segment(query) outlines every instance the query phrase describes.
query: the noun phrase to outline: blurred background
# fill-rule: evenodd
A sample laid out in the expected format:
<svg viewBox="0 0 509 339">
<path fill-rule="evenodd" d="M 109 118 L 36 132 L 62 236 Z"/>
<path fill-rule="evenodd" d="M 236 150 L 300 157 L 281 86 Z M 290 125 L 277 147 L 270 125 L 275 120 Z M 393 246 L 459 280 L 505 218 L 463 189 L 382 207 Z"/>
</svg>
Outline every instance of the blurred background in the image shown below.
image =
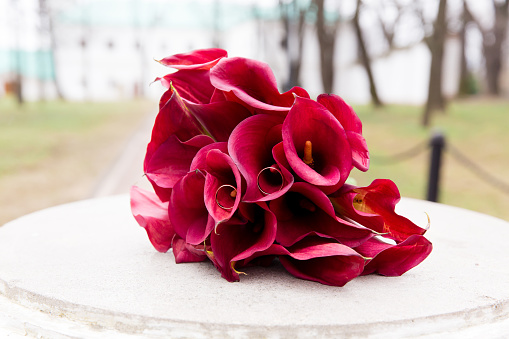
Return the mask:
<svg viewBox="0 0 509 339">
<path fill-rule="evenodd" d="M 0 224 L 34 210 L 70 201 L 110 194 L 127 193 L 130 186 L 142 178 L 142 159 L 163 88 L 152 80 L 171 71 L 153 60 L 199 48 L 218 47 L 228 50 L 229 56 L 241 56 L 266 61 L 275 72 L 281 92 L 295 85 L 304 86 L 313 97 L 321 93 L 337 93 L 352 105 L 361 118 L 372 159 L 368 173 L 353 171 L 352 176 L 359 185 L 368 185 L 374 178 L 389 178 L 396 182 L 403 196 L 425 199 L 428 193 L 431 151 L 429 138 L 439 132 L 444 138 L 437 198 L 439 202 L 479 211 L 509 220 L 509 117 L 508 0 L 154 0 L 0 0 Z"/>
</svg>

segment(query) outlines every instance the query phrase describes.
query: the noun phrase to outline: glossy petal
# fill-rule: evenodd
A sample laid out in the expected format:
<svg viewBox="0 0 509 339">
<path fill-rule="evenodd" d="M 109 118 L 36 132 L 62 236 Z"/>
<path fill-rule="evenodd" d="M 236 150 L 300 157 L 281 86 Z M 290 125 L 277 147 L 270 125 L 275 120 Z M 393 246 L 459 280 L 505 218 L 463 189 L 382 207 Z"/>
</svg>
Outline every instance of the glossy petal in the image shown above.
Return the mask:
<svg viewBox="0 0 509 339">
<path fill-rule="evenodd" d="M 387 276 L 399 276 L 421 263 L 432 251 L 432 244 L 424 237 L 420 235 L 412 235 L 404 241 L 395 245 L 388 244 L 376 238 L 372 238 L 360 246 L 354 249 L 365 257 L 373 258 L 367 264 L 362 274 L 364 275 L 374 273 L 376 273 Z"/>
<path fill-rule="evenodd" d="M 347 131 L 351 131 L 362 135 L 362 123 L 361 121 L 351 106 L 346 103 L 342 98 L 337 95 L 333 94 L 322 94 L 317 97 L 317 102 L 325 107 L 333 114 L 343 127 Z"/>
<path fill-rule="evenodd" d="M 252 208 L 253 219 L 245 223 L 230 223 L 228 222 L 220 224 L 216 233 L 211 233 L 211 247 L 216 261 L 216 265 L 223 277 L 229 281 L 239 281 L 239 273 L 235 268 L 236 262 L 240 261 L 252 256 L 257 252 L 263 251 L 270 247 L 274 242 L 276 231 L 276 218 L 267 208 L 265 203 L 261 204 L 250 204 L 248 208 Z"/>
<path fill-rule="evenodd" d="M 274 158 L 273 151 L 274 146 L 281 142 L 281 129 L 283 120 L 281 117 L 269 115 L 255 115 L 241 122 L 233 131 L 228 142 L 228 147 L 229 153 L 246 181 L 246 191 L 242 201 L 248 202 L 267 201 L 278 197 L 288 190 L 293 182 L 293 177 L 289 171 L 285 168 L 280 166 Z M 259 180 L 265 179 L 268 188 L 271 178 L 274 182 L 274 189 L 270 190 L 266 189 L 265 192 L 270 194 L 263 194 L 259 186 Z M 268 167 L 277 166 L 280 174 L 274 173 L 274 179 L 265 175 L 260 176 L 261 172 Z"/>
<path fill-rule="evenodd" d="M 195 50 L 191 52 L 187 53 L 176 54 L 168 57 L 166 57 L 159 61 L 162 64 L 166 66 L 181 70 L 191 70 L 189 69 L 198 70 L 207 70 L 214 66 L 221 59 L 227 57 L 227 53 L 225 50 L 217 48 L 211 48 L 207 49 L 203 49 Z"/>
<path fill-rule="evenodd" d="M 400 199 L 400 194 L 395 184 L 391 181 L 387 179 L 376 179 L 369 186 L 365 187 L 345 186 L 339 191 L 330 196 L 335 209 L 338 213 L 380 233 L 386 233 L 386 236 L 399 242 L 406 240 L 411 235 L 420 235 L 424 234 L 426 230 L 416 225 L 405 217 L 396 214 L 395 210 L 395 206 Z"/>
<path fill-rule="evenodd" d="M 284 150 L 289 163 L 292 168 L 299 177 L 312 184 L 322 186 L 334 186 L 345 182 L 352 168 L 352 159 L 350 146 L 343 128 L 332 114 L 323 106 L 312 100 L 297 97 L 295 103 L 285 119 L 282 131 Z M 312 157 L 314 161 L 314 166 L 309 166 L 302 160 L 304 155 L 304 147 L 307 140 L 312 142 Z"/>
<path fill-rule="evenodd" d="M 340 97 L 334 94 L 323 94 L 317 97 L 317 101 L 329 110 L 333 114 L 343 127 L 346 132 L 348 140 L 352 149 L 353 165 L 361 171 L 366 171 L 369 167 L 369 154 L 367 145 L 362 133 L 362 122 L 352 108 Z"/>
<path fill-rule="evenodd" d="M 319 282 L 323 284 L 337 286 L 343 286 L 348 282 L 361 274 L 364 267 L 364 258 L 350 247 L 318 237 L 309 237 L 288 248 L 289 256 L 279 256 L 280 260 L 287 271 L 298 278 Z"/>
<path fill-rule="evenodd" d="M 285 93 L 279 93 L 275 77 L 270 68 L 267 64 L 254 60 L 237 57 L 221 59 L 217 65 L 212 68 L 210 80 L 213 86 L 227 94 L 227 98 L 232 101 L 240 102 L 251 110 L 256 111 L 285 115 L 294 101 L 294 94 L 300 96 L 310 98 L 304 89 L 296 87 Z"/>
<path fill-rule="evenodd" d="M 180 141 L 186 141 L 197 135 L 202 134 L 202 130 L 197 120 L 191 115 L 178 94 L 175 90 L 172 90 L 172 94 L 170 98 L 160 110 L 156 118 L 152 132 L 151 140 L 147 147 L 147 150 L 144 162 L 144 170 L 146 173 L 148 164 L 156 151 L 170 136 L 175 135 Z"/>
<path fill-rule="evenodd" d="M 150 241 L 156 250 L 160 252 L 166 252 L 171 246 L 171 242 L 175 232 L 168 216 L 168 203 L 161 202 L 154 193 L 144 190 L 136 186 L 133 186 L 130 191 L 130 201 L 132 214 L 140 226 L 144 228 L 146 231 Z"/>
<path fill-rule="evenodd" d="M 215 90 L 210 81 L 210 70 L 181 70 L 174 73 L 168 74 L 161 78 L 155 79 L 160 81 L 162 85 L 168 88 L 174 87 L 178 92 L 181 97 L 191 102 L 201 104 L 205 104 L 209 103 Z"/>
<path fill-rule="evenodd" d="M 175 235 L 172 242 L 172 248 L 174 255 L 176 264 L 180 263 L 199 262 L 206 261 L 207 257 L 203 248 L 203 245 L 191 245 L 187 243 L 181 238 L 177 235 Z"/>
<path fill-rule="evenodd" d="M 168 139 L 157 148 L 146 167 L 146 174 L 150 181 L 159 187 L 164 188 L 172 188 L 178 180 L 179 180 L 190 171 L 191 163 L 197 152 L 203 147 L 214 142 L 210 137 L 203 135 L 196 136 L 185 142 L 180 141 L 176 135 L 171 135 Z"/>
<path fill-rule="evenodd" d="M 321 237 L 334 239 L 350 247 L 358 246 L 374 235 L 370 229 L 356 225 L 336 217 L 333 207 L 329 199 L 321 190 L 314 186 L 303 182 L 299 182 L 294 184 L 286 194 L 279 198 L 270 202 L 270 208 L 276 216 L 278 223 L 276 241 L 285 247 L 290 246 L 302 239 L 310 235 L 315 235 Z"/>
<path fill-rule="evenodd" d="M 197 245 L 202 243 L 209 235 L 214 227 L 214 220 L 209 214 L 204 201 L 204 197 L 205 175 L 199 171 L 194 171 L 189 173 L 177 182 L 174 186 L 168 208 L 170 219 L 177 234 L 188 243 L 192 245 Z"/>
<path fill-rule="evenodd" d="M 237 103 L 228 101 L 221 101 L 208 104 L 195 104 L 191 102 L 185 102 L 188 108 L 192 114 L 215 140 L 219 142 L 226 142 L 237 125 L 245 119 L 251 116 L 250 112 L 243 106 Z"/>
</svg>

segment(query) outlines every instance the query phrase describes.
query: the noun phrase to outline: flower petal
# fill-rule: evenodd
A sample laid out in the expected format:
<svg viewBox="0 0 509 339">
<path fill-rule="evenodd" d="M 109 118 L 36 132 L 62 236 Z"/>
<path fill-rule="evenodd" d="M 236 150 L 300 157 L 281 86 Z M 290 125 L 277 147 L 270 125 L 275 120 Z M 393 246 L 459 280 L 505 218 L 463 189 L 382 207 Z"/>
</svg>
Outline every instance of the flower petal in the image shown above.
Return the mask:
<svg viewBox="0 0 509 339">
<path fill-rule="evenodd" d="M 146 174 L 149 180 L 154 184 L 162 188 L 172 188 L 176 182 L 189 172 L 191 163 L 197 152 L 203 147 L 214 142 L 210 137 L 203 135 L 196 136 L 185 142 L 181 142 L 176 135 L 171 135 L 168 139 L 157 148 L 147 165 L 146 170 Z"/>
<path fill-rule="evenodd" d="M 160 63 L 166 66 L 181 70 L 185 69 L 202 70 L 207 70 L 214 66 L 221 59 L 227 57 L 227 53 L 225 50 L 217 48 L 210 48 L 208 49 L 200 49 L 187 53 L 176 54 L 159 60 Z"/>
<path fill-rule="evenodd" d="M 226 142 L 234 129 L 241 121 L 251 116 L 250 112 L 244 107 L 238 103 L 227 101 L 221 101 L 208 104 L 197 104 L 190 102 L 185 103 L 192 114 L 215 140 L 221 142 Z"/>
<path fill-rule="evenodd" d="M 202 134 L 202 130 L 198 122 L 189 112 L 177 92 L 173 88 L 171 97 L 160 110 L 156 118 L 152 132 L 150 144 L 148 144 L 144 162 L 144 170 L 146 173 L 148 164 L 159 146 L 165 142 L 171 135 L 176 135 L 180 141 L 186 141 L 197 135 Z"/>
<path fill-rule="evenodd" d="M 130 191 L 130 201 L 132 214 L 140 226 L 144 228 L 146 231 L 150 241 L 156 250 L 160 252 L 166 252 L 171 246 L 171 242 L 175 232 L 168 216 L 168 203 L 160 201 L 156 194 L 142 189 L 136 186 L 133 186 Z"/>
<path fill-rule="evenodd" d="M 424 237 L 420 235 L 412 235 L 405 240 L 395 245 L 388 244 L 376 238 L 372 238 L 360 246 L 354 249 L 364 256 L 372 258 L 366 265 L 363 274 L 364 275 L 375 273 L 387 276 L 400 276 L 423 261 L 432 251 L 432 244 Z"/>
<path fill-rule="evenodd" d="M 286 249 L 289 253 L 288 256 L 279 256 L 280 260 L 287 271 L 298 278 L 319 282 L 323 284 L 337 286 L 343 286 L 348 282 L 361 274 L 364 267 L 364 258 L 350 247 L 318 237 L 309 237 Z"/>
<path fill-rule="evenodd" d="M 168 207 L 170 219 L 174 227 L 176 233 L 189 244 L 194 245 L 202 243 L 209 235 L 214 227 L 214 220 L 209 214 L 204 202 L 204 192 L 205 178 L 204 174 L 197 170 L 197 171 L 190 172 L 175 184 Z"/>
<path fill-rule="evenodd" d="M 259 61 L 238 57 L 221 59 L 211 70 L 211 81 L 212 85 L 223 92 L 232 94 L 227 96 L 230 101 L 236 101 L 241 103 L 253 111 L 258 110 L 262 112 L 280 114 L 284 116 L 294 102 L 294 94 L 309 98 L 309 96 L 305 90 L 296 86 L 286 93 L 280 94 L 278 90 L 275 77 L 268 65 Z"/>
<path fill-rule="evenodd" d="M 203 248 L 203 245 L 191 245 L 187 243 L 181 238 L 177 235 L 175 235 L 172 242 L 172 247 L 176 264 L 180 263 L 199 262 L 206 261 L 207 257 Z"/>
</svg>

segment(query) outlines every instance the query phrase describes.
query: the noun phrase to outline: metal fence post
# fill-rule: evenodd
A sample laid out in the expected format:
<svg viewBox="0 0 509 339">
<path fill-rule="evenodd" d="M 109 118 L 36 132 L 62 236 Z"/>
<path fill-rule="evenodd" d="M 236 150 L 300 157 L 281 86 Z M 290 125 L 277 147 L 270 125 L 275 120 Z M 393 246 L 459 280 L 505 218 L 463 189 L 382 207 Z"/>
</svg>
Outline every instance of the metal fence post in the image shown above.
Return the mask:
<svg viewBox="0 0 509 339">
<path fill-rule="evenodd" d="M 431 152 L 429 172 L 428 183 L 427 200 L 430 201 L 437 202 L 439 193 L 439 185 L 441 162 L 443 149 L 445 146 L 445 137 L 441 131 L 435 131 L 430 141 L 430 145 L 432 149 Z"/>
</svg>

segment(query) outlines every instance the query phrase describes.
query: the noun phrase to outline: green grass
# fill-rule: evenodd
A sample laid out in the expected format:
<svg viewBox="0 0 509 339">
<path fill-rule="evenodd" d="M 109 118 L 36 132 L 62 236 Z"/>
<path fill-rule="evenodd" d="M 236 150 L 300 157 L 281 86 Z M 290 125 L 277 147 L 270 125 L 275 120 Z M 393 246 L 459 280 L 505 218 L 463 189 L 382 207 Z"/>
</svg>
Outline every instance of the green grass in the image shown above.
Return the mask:
<svg viewBox="0 0 509 339">
<path fill-rule="evenodd" d="M 20 106 L 11 98 L 1 98 L 0 103 L 0 160 L 0 176 L 8 174 L 23 168 L 28 168 L 36 166 L 42 161 L 56 155 L 62 147 L 62 143 L 67 143 L 78 137 L 93 133 L 99 128 L 113 119 L 131 116 L 143 108 L 144 102 L 134 103 L 130 102 L 118 103 L 84 103 L 52 101 L 48 102 L 30 102 Z"/>
<path fill-rule="evenodd" d="M 42 102 L 30 102 L 20 106 L 10 97 L 1 97 L 0 105 L 0 225 L 21 215 L 50 206 L 88 197 L 101 174 L 109 167 L 118 154 L 127 139 L 139 125 L 144 118 L 157 107 L 156 103 L 145 101 L 136 101 L 89 103 L 54 101 Z"/>
<path fill-rule="evenodd" d="M 441 130 L 446 138 L 446 143 L 455 147 L 490 174 L 509 184 L 509 102 L 500 100 L 468 99 L 450 103 L 445 114 L 435 113 L 432 125 L 428 130 L 420 126 L 422 108 L 411 106 L 387 106 L 377 110 L 367 106 L 354 107 L 363 122 L 364 135 L 368 143 L 372 159 L 369 171 L 363 174 L 355 170 L 352 174 L 360 185 L 368 185 L 374 178 L 390 178 L 397 184 L 403 196 L 423 199 L 426 195 L 429 160 L 430 155 L 428 150 L 409 160 L 398 162 L 390 162 L 386 157 L 411 149 L 415 145 L 427 141 L 435 130 Z M 509 198 L 508 194 L 488 183 L 455 159 L 450 152 L 445 152 L 443 162 L 439 202 L 474 210 L 509 220 Z"/>
</svg>

